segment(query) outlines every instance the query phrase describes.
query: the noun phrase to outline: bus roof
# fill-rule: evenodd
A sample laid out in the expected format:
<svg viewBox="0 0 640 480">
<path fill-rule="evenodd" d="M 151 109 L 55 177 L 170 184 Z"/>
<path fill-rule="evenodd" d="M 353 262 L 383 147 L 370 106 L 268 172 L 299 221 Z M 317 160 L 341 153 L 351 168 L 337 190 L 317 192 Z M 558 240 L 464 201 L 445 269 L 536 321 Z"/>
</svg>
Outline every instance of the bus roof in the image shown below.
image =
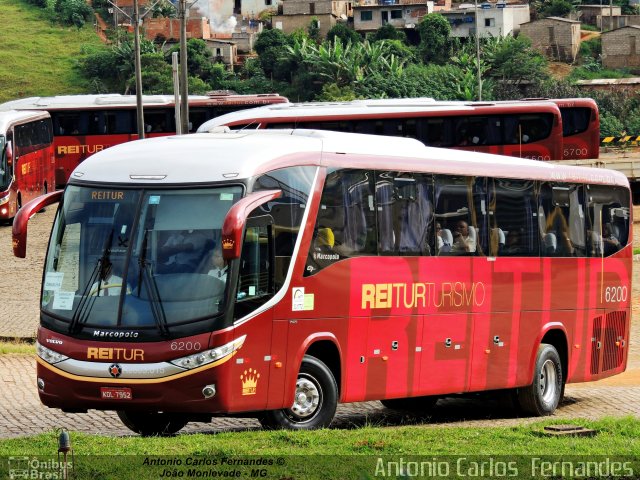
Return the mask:
<svg viewBox="0 0 640 480">
<path fill-rule="evenodd" d="M 278 119 L 282 121 L 293 121 L 304 118 L 332 118 L 337 120 L 348 117 L 377 118 L 384 114 L 389 115 L 416 114 L 427 111 L 432 112 L 436 111 L 452 115 L 458 113 L 465 114 L 481 111 L 487 108 L 498 109 L 500 113 L 548 112 L 559 113 L 558 107 L 554 102 L 541 100 L 534 102 L 484 102 L 438 101 L 425 97 L 419 98 L 356 100 L 345 102 L 326 102 L 288 103 L 269 105 L 229 113 L 219 116 L 204 123 L 198 128 L 198 132 L 205 132 L 217 126 L 252 122 L 259 123 L 260 119 Z"/>
<path fill-rule="evenodd" d="M 135 108 L 136 104 L 136 95 L 110 94 L 101 94 L 99 95 L 68 95 L 45 97 L 32 97 L 14 100 L 0 104 L 0 110 L 18 109 L 16 110 L 33 109 L 40 110 L 93 109 L 116 108 L 128 107 Z M 219 105 L 279 103 L 288 103 L 288 99 L 277 94 L 267 94 L 245 95 L 213 93 L 209 95 L 189 95 L 189 102 L 191 106 L 204 105 Z M 174 105 L 174 97 L 169 95 L 142 95 L 143 105 L 149 107 L 170 107 Z"/>
<path fill-rule="evenodd" d="M 97 153 L 80 164 L 71 175 L 70 183 L 130 184 L 156 186 L 184 184 L 201 184 L 247 178 L 287 166 L 301 165 L 434 173 L 457 175 L 469 175 L 567 182 L 610 184 L 628 187 L 628 180 L 623 174 L 610 170 L 559 165 L 519 158 L 428 147 L 417 140 L 397 137 L 390 141 L 388 137 L 316 130 L 273 130 L 229 131 L 157 138 L 135 141 L 115 146 Z"/>
<path fill-rule="evenodd" d="M 33 111 L 23 111 L 9 110 L 9 111 L 0 111 L 0 134 L 4 135 L 11 125 L 22 123 L 30 121 L 49 118 L 49 114 L 47 112 Z"/>
</svg>

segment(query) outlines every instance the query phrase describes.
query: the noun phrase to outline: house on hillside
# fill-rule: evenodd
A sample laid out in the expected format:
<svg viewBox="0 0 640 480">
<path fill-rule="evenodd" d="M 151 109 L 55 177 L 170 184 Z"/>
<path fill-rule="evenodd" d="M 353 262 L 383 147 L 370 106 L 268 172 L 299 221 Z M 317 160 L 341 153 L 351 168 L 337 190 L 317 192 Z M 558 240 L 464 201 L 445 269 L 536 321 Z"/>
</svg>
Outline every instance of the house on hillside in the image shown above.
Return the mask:
<svg viewBox="0 0 640 480">
<path fill-rule="evenodd" d="M 632 25 L 605 32 L 601 34 L 602 49 L 602 63 L 603 67 L 612 69 L 621 68 L 640 69 L 640 26 Z"/>
<path fill-rule="evenodd" d="M 438 12 L 448 20 L 451 26 L 451 37 L 468 38 L 478 32 L 479 37 L 504 37 L 518 33 L 521 25 L 530 21 L 530 12 L 529 5 L 509 5 L 503 2 L 493 3 L 484 2 L 477 9 L 471 4 L 462 4 L 455 10 Z"/>
<path fill-rule="evenodd" d="M 621 16 L 621 7 L 613 5 L 612 6 L 599 4 L 595 5 L 591 4 L 592 5 L 581 5 L 577 7 L 582 23 L 584 23 L 600 27 L 600 19 L 609 16 Z"/>
<path fill-rule="evenodd" d="M 362 0 L 358 5 L 353 6 L 353 13 L 354 29 L 358 32 L 363 34 L 375 31 L 387 24 L 399 29 L 414 29 L 425 15 L 434 11 L 434 1 L 430 0 L 426 1 L 410 0 Z"/>
<path fill-rule="evenodd" d="M 640 25 L 640 15 L 620 15 L 611 17 L 605 16 L 601 18 L 602 25 L 602 29 L 605 31 L 614 30 L 626 26 L 636 25 Z"/>
<path fill-rule="evenodd" d="M 520 34 L 528 37 L 532 42 L 532 47 L 539 51 L 548 57 L 561 62 L 572 63 L 574 62 L 579 51 L 581 38 L 580 35 L 580 22 L 558 17 L 549 17 L 535 21 L 526 23 L 520 25 Z"/>
<path fill-rule="evenodd" d="M 334 25 L 340 21 L 346 22 L 353 14 L 351 1 L 319 0 L 320 1 L 297 0 L 284 0 L 282 3 L 282 11 L 275 15 L 271 18 L 272 26 L 288 34 L 298 29 L 307 30 L 312 19 L 318 19 L 320 35 L 326 37 L 327 33 Z"/>
</svg>

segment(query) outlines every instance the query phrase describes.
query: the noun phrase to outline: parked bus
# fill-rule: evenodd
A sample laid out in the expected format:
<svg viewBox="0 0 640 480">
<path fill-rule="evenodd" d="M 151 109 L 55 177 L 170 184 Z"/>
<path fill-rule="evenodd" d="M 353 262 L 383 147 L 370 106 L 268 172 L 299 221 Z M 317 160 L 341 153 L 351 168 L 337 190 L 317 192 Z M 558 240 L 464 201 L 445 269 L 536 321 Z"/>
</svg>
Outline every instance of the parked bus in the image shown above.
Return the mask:
<svg viewBox="0 0 640 480">
<path fill-rule="evenodd" d="M 0 220 L 4 221 L 12 219 L 21 205 L 47 192 L 55 186 L 54 175 L 54 161 L 51 119 L 47 112 L 8 111 L 0 113 Z"/>
<path fill-rule="evenodd" d="M 73 172 L 66 189 L 37 199 L 22 208 L 13 224 L 14 255 L 26 256 L 27 219 L 41 207 L 60 201 L 44 266 L 37 350 L 37 384 L 41 400 L 47 406 L 77 413 L 89 409 L 116 410 L 126 426 L 143 435 L 173 433 L 190 421 L 207 421 L 214 415 L 257 416 L 265 427 L 300 429 L 324 428 L 332 421 L 337 403 L 381 400 L 387 406 L 427 411 L 440 397 L 454 393 L 509 389 L 528 414 L 551 415 L 561 399 L 564 383 L 594 380 L 624 372 L 628 357 L 632 260 L 630 193 L 627 179 L 618 172 L 427 147 L 415 140 L 324 131 L 257 130 L 147 139 L 114 147 L 90 157 Z"/>
<path fill-rule="evenodd" d="M 51 114 L 53 122 L 54 140 L 56 160 L 56 184 L 60 187 L 65 185 L 70 174 L 76 166 L 90 155 L 114 145 L 133 140 L 138 138 L 135 95 L 107 94 L 109 95 L 82 95 L 26 98 L 12 101 L 0 105 L 0 110 L 12 109 L 21 110 L 46 110 Z M 204 96 L 189 96 L 189 108 L 190 130 L 194 132 L 200 124 L 217 116 L 242 109 L 271 104 L 289 102 L 286 98 L 276 94 L 239 95 L 222 92 Z M 176 134 L 175 124 L 174 97 L 161 95 L 144 95 L 143 99 L 145 130 L 145 135 L 150 137 Z"/>
<path fill-rule="evenodd" d="M 600 131 L 599 110 L 595 100 L 588 98 L 569 98 L 567 99 L 552 99 L 548 100 L 557 104 L 561 112 L 563 131 L 563 160 L 580 159 L 598 159 L 600 147 Z M 548 99 L 533 98 L 525 101 L 539 101 Z"/>
<path fill-rule="evenodd" d="M 562 160 L 562 124 L 559 108 L 553 102 L 508 102 L 500 103 L 446 102 L 436 101 L 430 98 L 406 99 L 358 100 L 347 102 L 289 103 L 285 105 L 275 105 L 223 115 L 202 124 L 198 131 L 203 132 L 217 126 L 228 126 L 232 129 L 261 128 L 306 128 L 415 138 L 429 146 L 452 148 L 541 160 Z"/>
</svg>

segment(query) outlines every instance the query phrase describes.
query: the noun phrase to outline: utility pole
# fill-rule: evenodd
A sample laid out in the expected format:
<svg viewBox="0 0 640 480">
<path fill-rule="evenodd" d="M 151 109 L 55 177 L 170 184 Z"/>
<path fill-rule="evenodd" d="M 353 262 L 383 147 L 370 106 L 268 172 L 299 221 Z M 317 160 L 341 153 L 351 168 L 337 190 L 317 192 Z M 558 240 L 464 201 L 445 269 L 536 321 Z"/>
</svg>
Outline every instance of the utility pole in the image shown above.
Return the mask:
<svg viewBox="0 0 640 480">
<path fill-rule="evenodd" d="M 476 27 L 475 31 L 476 43 L 476 56 L 477 68 L 478 90 L 478 100 L 482 102 L 482 81 L 481 77 L 480 54 L 480 43 L 479 32 L 480 24 L 478 16 L 478 4 L 477 0 L 475 0 L 475 13 Z"/>
<path fill-rule="evenodd" d="M 186 26 L 187 18 L 187 7 L 186 0 L 179 0 L 179 13 L 181 25 L 180 44 L 180 81 L 182 133 L 186 134 L 189 133 L 189 116 L 188 93 L 187 45 L 187 30 Z"/>
<path fill-rule="evenodd" d="M 137 116 L 137 124 L 138 136 L 141 140 L 145 138 L 145 131 L 142 96 L 142 87 L 140 49 L 140 24 L 138 0 L 134 0 L 134 13 L 133 17 L 134 23 L 134 55 L 136 94 Z"/>
</svg>

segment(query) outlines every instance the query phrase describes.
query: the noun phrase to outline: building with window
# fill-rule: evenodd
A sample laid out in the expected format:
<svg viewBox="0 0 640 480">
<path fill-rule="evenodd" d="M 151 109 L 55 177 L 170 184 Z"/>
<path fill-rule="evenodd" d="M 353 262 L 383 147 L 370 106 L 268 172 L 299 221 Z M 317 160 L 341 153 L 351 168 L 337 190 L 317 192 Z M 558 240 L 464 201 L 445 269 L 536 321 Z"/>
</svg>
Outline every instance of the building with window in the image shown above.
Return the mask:
<svg viewBox="0 0 640 480">
<path fill-rule="evenodd" d="M 416 26 L 425 15 L 434 11 L 434 2 L 431 0 L 426 1 L 410 0 L 362 0 L 359 5 L 354 5 L 353 9 L 354 25 L 355 30 L 363 33 L 375 31 L 386 24 L 390 24 L 395 27 L 401 29 L 414 29 Z"/>
<path fill-rule="evenodd" d="M 536 49 L 548 57 L 562 62 L 573 63 L 579 50 L 581 38 L 580 35 L 580 22 L 558 17 L 550 17 L 531 22 L 522 24 L 520 30 L 521 34 L 530 38 L 532 42 L 532 47 Z"/>
<path fill-rule="evenodd" d="M 296 30 L 301 29 L 306 32 L 313 18 L 319 22 L 319 30 L 322 37 L 326 36 L 328 32 L 334 25 L 340 21 L 346 22 L 348 18 L 353 15 L 351 1 L 344 1 L 322 0 L 317 1 L 303 0 L 284 0 L 282 3 L 282 12 L 273 16 L 271 20 L 273 27 L 279 29 L 288 34 Z"/>
<path fill-rule="evenodd" d="M 504 3 L 486 3 L 478 4 L 477 10 L 472 4 L 463 4 L 456 10 L 438 12 L 448 20 L 451 26 L 451 37 L 467 38 L 474 35 L 477 31 L 481 37 L 504 37 L 518 33 L 522 24 L 530 21 L 530 12 L 529 5 L 508 5 Z"/>
<path fill-rule="evenodd" d="M 606 68 L 619 68 L 640 69 L 640 26 L 632 25 L 605 32 L 601 35 L 602 47 L 602 65 Z"/>
</svg>

